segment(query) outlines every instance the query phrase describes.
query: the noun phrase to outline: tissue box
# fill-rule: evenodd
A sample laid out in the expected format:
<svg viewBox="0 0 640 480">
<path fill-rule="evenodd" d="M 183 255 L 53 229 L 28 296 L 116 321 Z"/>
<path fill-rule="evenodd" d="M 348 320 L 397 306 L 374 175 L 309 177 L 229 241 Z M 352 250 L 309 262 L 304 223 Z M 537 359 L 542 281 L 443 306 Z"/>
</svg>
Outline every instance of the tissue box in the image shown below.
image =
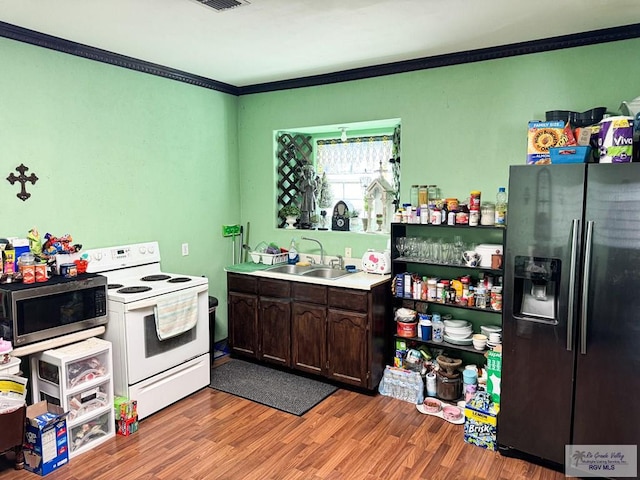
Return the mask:
<svg viewBox="0 0 640 480">
<path fill-rule="evenodd" d="M 26 413 L 27 418 L 24 448 L 25 462 L 25 469 L 43 476 L 68 463 L 68 439 L 66 419 L 67 414 L 59 407 L 44 400 L 28 407 Z"/>
</svg>

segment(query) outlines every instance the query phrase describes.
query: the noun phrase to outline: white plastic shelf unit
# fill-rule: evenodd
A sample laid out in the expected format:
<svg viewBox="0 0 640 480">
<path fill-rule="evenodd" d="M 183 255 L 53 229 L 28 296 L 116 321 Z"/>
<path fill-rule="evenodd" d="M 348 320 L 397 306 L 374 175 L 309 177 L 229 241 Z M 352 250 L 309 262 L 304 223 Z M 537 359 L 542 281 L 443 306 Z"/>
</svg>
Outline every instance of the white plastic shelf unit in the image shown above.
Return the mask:
<svg viewBox="0 0 640 480">
<path fill-rule="evenodd" d="M 68 415 L 67 420 L 69 456 L 73 457 L 93 448 L 107 440 L 115 436 L 115 422 L 113 405 L 112 346 L 110 342 L 97 338 L 90 338 L 81 342 L 31 355 L 32 391 L 34 401 L 45 400 L 61 406 Z"/>
</svg>

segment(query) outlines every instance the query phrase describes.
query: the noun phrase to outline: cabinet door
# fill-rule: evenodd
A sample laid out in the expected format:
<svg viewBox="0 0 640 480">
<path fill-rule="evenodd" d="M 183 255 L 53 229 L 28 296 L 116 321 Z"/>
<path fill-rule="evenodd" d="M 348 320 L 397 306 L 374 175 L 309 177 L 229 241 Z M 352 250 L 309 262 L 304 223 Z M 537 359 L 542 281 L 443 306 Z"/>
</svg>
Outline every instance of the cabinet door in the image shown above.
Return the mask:
<svg viewBox="0 0 640 480">
<path fill-rule="evenodd" d="M 368 342 L 367 333 L 368 314 L 335 309 L 329 309 L 328 314 L 328 374 L 330 378 L 342 382 L 364 387 L 367 386 L 368 375 L 367 348 Z"/>
<path fill-rule="evenodd" d="M 291 324 L 290 303 L 288 299 L 260 297 L 259 315 L 258 322 L 261 335 L 259 358 L 270 362 L 290 366 L 291 362 Z"/>
<path fill-rule="evenodd" d="M 233 292 L 228 292 L 228 325 L 229 345 L 232 351 L 253 357 L 257 356 L 257 319 L 258 297 L 255 295 Z"/>
<path fill-rule="evenodd" d="M 316 374 L 326 374 L 326 307 L 323 305 L 316 305 L 304 303 L 294 303 L 292 306 L 292 332 L 293 366 L 294 368 Z"/>
</svg>

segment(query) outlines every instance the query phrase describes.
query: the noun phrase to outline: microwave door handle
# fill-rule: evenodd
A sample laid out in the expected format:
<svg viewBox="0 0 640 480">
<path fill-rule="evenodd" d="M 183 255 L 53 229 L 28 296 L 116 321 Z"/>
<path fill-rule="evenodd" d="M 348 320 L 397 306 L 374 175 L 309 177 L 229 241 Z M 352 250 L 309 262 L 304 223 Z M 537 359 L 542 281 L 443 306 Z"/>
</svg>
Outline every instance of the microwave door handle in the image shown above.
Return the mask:
<svg viewBox="0 0 640 480">
<path fill-rule="evenodd" d="M 157 297 L 153 297 L 137 302 L 136 301 L 133 305 L 126 307 L 126 311 L 133 311 L 151 307 L 154 307 L 157 303 Z M 193 289 L 196 293 L 200 293 L 208 291 L 208 285 L 204 284 Z"/>
<path fill-rule="evenodd" d="M 582 291 L 582 302 L 580 326 L 580 354 L 586 355 L 587 333 L 588 303 L 588 290 L 590 282 L 590 269 L 592 250 L 592 241 L 594 221 L 588 221 L 585 242 L 585 256 L 583 280 Z"/>
<path fill-rule="evenodd" d="M 579 219 L 572 219 L 572 235 L 570 265 L 569 274 L 569 287 L 567 313 L 567 340 L 566 348 L 569 352 L 573 350 L 573 334 L 575 288 L 576 276 L 578 245 L 578 237 L 580 221 Z"/>
</svg>

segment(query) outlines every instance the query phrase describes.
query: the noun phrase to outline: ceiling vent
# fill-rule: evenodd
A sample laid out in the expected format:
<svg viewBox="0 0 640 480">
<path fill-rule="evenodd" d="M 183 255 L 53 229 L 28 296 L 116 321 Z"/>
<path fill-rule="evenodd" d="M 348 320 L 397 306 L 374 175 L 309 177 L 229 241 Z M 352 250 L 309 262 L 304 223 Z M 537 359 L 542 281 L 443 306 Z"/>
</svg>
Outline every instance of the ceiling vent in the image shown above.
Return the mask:
<svg viewBox="0 0 640 480">
<path fill-rule="evenodd" d="M 250 2 L 246 0 L 196 0 L 198 2 L 219 12 L 226 11 L 241 6 L 250 4 Z"/>
</svg>

